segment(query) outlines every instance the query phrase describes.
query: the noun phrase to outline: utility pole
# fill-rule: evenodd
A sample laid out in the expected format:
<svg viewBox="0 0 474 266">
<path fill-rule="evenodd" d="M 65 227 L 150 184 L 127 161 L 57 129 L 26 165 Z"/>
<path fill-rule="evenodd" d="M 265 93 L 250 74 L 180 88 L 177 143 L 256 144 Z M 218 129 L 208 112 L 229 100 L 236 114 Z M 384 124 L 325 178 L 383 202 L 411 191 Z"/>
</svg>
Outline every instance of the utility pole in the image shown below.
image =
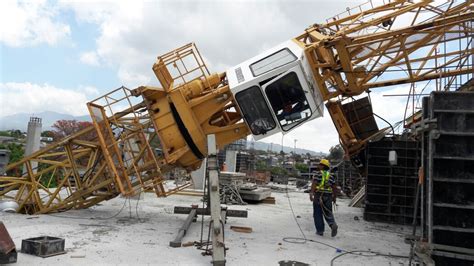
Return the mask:
<svg viewBox="0 0 474 266">
<path fill-rule="evenodd" d="M 284 142 L 284 135 L 282 132 L 281 147 L 281 151 L 280 153 L 282 158 L 282 162 L 281 165 L 283 165 L 285 160 L 283 144 Z"/>
<path fill-rule="evenodd" d="M 296 145 L 297 139 L 294 139 L 294 152 L 293 156 L 294 160 L 294 166 L 296 166 Z"/>
</svg>

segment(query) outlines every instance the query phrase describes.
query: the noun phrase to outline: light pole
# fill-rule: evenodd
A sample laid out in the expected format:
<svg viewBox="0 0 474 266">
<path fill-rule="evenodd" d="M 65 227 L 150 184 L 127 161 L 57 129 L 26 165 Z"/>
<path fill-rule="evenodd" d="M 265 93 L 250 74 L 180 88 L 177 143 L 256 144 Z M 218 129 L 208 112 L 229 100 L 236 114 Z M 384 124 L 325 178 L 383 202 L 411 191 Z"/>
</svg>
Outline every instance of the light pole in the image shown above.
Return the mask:
<svg viewBox="0 0 474 266">
<path fill-rule="evenodd" d="M 297 139 L 294 139 L 294 151 L 293 155 L 294 161 L 294 166 L 296 166 L 296 145 Z"/>
</svg>

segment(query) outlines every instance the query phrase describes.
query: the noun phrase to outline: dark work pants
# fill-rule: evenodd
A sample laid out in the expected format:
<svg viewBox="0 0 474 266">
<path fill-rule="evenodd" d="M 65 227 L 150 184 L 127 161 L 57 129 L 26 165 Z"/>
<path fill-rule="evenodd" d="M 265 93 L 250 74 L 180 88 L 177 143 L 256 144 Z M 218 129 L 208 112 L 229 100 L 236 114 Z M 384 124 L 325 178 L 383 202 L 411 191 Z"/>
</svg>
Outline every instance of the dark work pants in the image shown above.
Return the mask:
<svg viewBox="0 0 474 266">
<path fill-rule="evenodd" d="M 324 226 L 323 216 L 330 227 L 334 224 L 336 224 L 333 214 L 332 209 L 332 193 L 316 193 L 314 197 L 313 204 L 313 216 L 316 229 L 317 233 L 322 234 L 324 231 Z"/>
</svg>

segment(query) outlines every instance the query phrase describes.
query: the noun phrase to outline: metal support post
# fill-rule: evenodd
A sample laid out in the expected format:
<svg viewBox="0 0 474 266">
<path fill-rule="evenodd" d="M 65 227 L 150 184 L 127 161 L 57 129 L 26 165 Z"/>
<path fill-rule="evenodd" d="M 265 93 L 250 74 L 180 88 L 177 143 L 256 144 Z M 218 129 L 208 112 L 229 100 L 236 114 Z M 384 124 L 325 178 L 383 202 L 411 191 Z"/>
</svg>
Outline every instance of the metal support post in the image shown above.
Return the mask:
<svg viewBox="0 0 474 266">
<path fill-rule="evenodd" d="M 219 189 L 218 169 L 216 145 L 216 140 L 215 135 L 212 134 L 207 136 L 208 152 L 208 170 L 209 182 L 208 186 L 209 196 L 209 202 L 211 217 L 211 223 L 210 230 L 212 230 L 212 249 L 213 265 L 225 265 L 225 251 L 224 240 L 223 223 L 221 220 L 221 211 Z"/>
<path fill-rule="evenodd" d="M 197 215 L 197 205 L 194 205 L 191 209 L 189 213 L 187 218 L 180 229 L 179 229 L 178 233 L 176 237 L 173 241 L 170 241 L 170 246 L 173 247 L 181 247 L 182 241 L 182 240 L 187 232 L 191 224 L 195 219 L 195 218 Z"/>
</svg>

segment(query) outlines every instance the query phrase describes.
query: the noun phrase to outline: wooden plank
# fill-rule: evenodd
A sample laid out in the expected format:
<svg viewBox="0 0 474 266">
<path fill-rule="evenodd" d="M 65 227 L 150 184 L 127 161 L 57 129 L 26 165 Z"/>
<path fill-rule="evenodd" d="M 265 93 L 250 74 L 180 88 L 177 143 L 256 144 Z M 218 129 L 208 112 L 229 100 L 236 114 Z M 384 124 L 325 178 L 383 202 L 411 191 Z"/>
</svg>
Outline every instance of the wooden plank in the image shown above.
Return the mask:
<svg viewBox="0 0 474 266">
<path fill-rule="evenodd" d="M 236 226 L 231 226 L 230 229 L 236 232 L 245 233 L 252 233 L 253 231 L 254 230 L 250 227 Z"/>
<path fill-rule="evenodd" d="M 268 197 L 264 199 L 260 202 L 267 204 L 276 204 L 276 201 L 274 197 Z"/>
</svg>

